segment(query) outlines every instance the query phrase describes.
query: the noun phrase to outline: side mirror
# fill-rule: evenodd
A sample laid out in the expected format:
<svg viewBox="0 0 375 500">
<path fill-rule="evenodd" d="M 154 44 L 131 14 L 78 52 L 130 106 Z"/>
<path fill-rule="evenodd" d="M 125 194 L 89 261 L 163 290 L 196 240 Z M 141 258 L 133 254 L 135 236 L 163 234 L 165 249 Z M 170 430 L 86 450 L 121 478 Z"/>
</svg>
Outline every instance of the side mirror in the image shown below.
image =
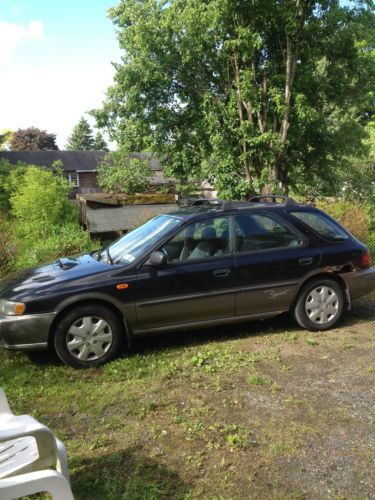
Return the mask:
<svg viewBox="0 0 375 500">
<path fill-rule="evenodd" d="M 166 254 L 160 251 L 156 251 L 151 254 L 149 258 L 146 262 L 146 264 L 153 266 L 160 266 L 166 264 L 167 260 L 167 258 Z"/>
</svg>

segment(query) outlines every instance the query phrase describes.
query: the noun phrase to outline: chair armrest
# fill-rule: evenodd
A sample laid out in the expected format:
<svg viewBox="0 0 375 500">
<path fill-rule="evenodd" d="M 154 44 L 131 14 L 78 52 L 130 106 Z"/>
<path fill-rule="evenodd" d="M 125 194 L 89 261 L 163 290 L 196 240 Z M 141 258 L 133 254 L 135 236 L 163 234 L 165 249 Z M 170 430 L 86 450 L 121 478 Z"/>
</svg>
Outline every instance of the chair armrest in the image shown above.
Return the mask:
<svg viewBox="0 0 375 500">
<path fill-rule="evenodd" d="M 55 436 L 49 428 L 35 421 L 35 424 L 29 424 L 23 427 L 19 426 L 9 427 L 4 429 L 0 427 L 0 442 L 10 441 L 11 440 L 30 436 L 34 437 L 37 443 L 39 454 L 41 457 L 52 453 L 57 457 L 57 445 Z"/>
<path fill-rule="evenodd" d="M 10 409 L 6 395 L 3 389 L 0 386 L 0 413 L 5 413 L 12 414 L 11 410 Z"/>
</svg>

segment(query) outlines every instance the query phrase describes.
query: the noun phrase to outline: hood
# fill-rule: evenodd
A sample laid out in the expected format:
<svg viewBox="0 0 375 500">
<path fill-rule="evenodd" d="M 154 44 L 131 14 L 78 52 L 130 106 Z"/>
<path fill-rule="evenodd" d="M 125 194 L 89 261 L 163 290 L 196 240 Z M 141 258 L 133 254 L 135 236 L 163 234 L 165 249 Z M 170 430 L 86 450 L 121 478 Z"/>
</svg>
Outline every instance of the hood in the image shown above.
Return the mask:
<svg viewBox="0 0 375 500">
<path fill-rule="evenodd" d="M 110 270 L 113 267 L 105 262 L 98 261 L 90 255 L 85 255 L 75 258 L 62 258 L 51 264 L 37 268 L 32 268 L 16 272 L 4 278 L 0 279 L 0 297 L 5 297 L 21 293 L 44 286 L 89 275 Z"/>
</svg>

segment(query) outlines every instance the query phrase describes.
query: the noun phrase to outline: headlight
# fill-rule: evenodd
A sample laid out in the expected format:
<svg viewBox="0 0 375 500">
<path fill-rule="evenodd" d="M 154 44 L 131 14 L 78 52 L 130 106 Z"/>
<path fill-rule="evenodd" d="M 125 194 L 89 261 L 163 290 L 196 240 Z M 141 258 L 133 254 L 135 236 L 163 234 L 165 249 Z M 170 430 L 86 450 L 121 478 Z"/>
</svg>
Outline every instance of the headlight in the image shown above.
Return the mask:
<svg viewBox="0 0 375 500">
<path fill-rule="evenodd" d="M 15 316 L 22 315 L 25 311 L 26 307 L 24 303 L 8 301 L 4 300 L 0 300 L 0 313 L 7 316 Z"/>
</svg>

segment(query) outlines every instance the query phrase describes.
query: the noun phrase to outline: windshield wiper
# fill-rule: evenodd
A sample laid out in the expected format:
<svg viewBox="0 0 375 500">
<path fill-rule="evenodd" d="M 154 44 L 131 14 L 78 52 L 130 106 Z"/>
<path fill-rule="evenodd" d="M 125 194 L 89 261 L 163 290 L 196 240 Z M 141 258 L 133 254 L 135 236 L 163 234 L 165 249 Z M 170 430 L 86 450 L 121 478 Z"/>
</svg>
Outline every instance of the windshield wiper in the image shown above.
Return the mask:
<svg viewBox="0 0 375 500">
<path fill-rule="evenodd" d="M 113 260 L 111 256 L 109 251 L 109 247 L 107 247 L 109 246 L 105 247 L 105 250 L 109 261 L 111 265 L 114 265 Z"/>
</svg>

